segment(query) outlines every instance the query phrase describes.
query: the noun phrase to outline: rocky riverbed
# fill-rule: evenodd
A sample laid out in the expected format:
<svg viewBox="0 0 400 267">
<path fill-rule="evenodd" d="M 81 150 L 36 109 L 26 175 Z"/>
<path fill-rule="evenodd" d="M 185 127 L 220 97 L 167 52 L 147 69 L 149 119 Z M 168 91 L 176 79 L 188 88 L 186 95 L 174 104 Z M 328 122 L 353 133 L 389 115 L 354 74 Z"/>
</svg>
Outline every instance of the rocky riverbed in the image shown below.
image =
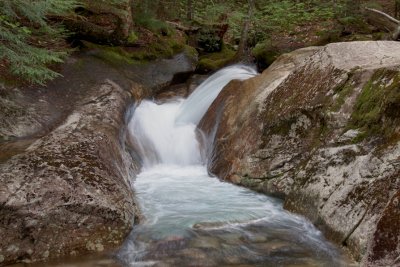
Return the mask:
<svg viewBox="0 0 400 267">
<path fill-rule="evenodd" d="M 208 138 L 207 151 L 209 171 L 224 180 L 284 199 L 284 208 L 308 218 L 338 245 L 346 247 L 363 266 L 395 266 L 399 264 L 400 249 L 399 174 L 400 155 L 399 132 L 400 44 L 396 42 L 354 42 L 302 49 L 282 56 L 269 68 L 257 77 L 244 81 L 233 81 L 226 86 L 198 126 Z M 3 112 L 0 116 L 0 237 L 0 265 L 22 262 L 31 262 L 63 256 L 103 251 L 119 246 L 132 229 L 137 213 L 130 179 L 139 172 L 140 163 L 136 155 L 127 147 L 126 130 L 129 107 L 141 98 L 154 96 L 162 88 L 173 82 L 176 73 L 187 73 L 194 70 L 195 65 L 180 55 L 169 60 L 143 66 L 111 66 L 98 57 L 97 50 L 71 57 L 61 73 L 65 76 L 42 88 L 17 88 L 0 91 L 0 105 Z M 209 248 L 229 246 L 237 236 L 222 230 L 206 230 L 200 225 L 194 238 L 154 241 L 151 245 L 154 251 L 169 252 L 172 265 L 185 256 L 187 260 L 207 263 Z M 281 242 L 264 242 L 264 232 L 260 229 L 256 248 L 274 255 L 297 253 L 297 248 Z M 162 254 L 149 254 L 149 260 L 166 256 Z M 237 244 L 249 242 L 246 238 L 241 238 Z M 161 94 L 158 99 L 163 102 L 165 97 Z"/>
</svg>

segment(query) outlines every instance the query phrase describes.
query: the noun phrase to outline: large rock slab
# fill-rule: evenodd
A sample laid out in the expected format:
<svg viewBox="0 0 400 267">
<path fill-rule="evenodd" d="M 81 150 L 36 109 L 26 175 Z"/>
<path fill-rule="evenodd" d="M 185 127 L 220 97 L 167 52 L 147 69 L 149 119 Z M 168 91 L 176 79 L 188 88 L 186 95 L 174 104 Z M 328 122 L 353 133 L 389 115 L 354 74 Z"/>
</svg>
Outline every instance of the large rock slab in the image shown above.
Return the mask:
<svg viewBox="0 0 400 267">
<path fill-rule="evenodd" d="M 356 259 L 362 261 L 364 266 L 394 266 L 399 263 L 400 252 L 399 248 L 400 230 L 397 223 L 400 219 L 398 209 L 400 149 L 400 52 L 400 42 L 352 42 L 331 44 L 324 47 L 303 49 L 283 56 L 259 76 L 243 82 L 233 81 L 225 88 L 200 123 L 200 127 L 208 138 L 209 171 L 226 180 L 285 199 L 285 207 L 291 211 L 305 215 L 324 231 L 330 239 L 341 245 L 348 247 Z"/>
<path fill-rule="evenodd" d="M 18 262 L 28 262 L 69 255 L 105 250 L 119 245 L 132 228 L 135 214 L 134 200 L 130 180 L 138 170 L 138 164 L 134 162 L 125 148 L 124 131 L 126 110 L 132 101 L 131 94 L 111 81 L 107 81 L 89 91 L 86 96 L 79 100 L 74 109 L 61 124 L 42 137 L 36 140 L 22 153 L 14 156 L 0 164 L 0 265 Z"/>
<path fill-rule="evenodd" d="M 99 57 L 94 50 L 74 54 L 60 66 L 60 72 L 63 76 L 43 86 L 37 86 L 18 88 L 6 88 L 0 83 L 0 238 L 0 266 L 16 262 L 27 262 L 104 250 L 118 246 L 132 227 L 133 217 L 137 215 L 133 201 L 134 196 L 128 180 L 138 172 L 139 163 L 126 152 L 124 139 L 126 120 L 131 111 L 130 107 L 134 102 L 153 95 L 169 84 L 173 83 L 177 76 L 192 72 L 195 68 L 195 61 L 185 53 L 180 53 L 169 59 L 162 59 L 142 64 L 111 63 Z"/>
</svg>

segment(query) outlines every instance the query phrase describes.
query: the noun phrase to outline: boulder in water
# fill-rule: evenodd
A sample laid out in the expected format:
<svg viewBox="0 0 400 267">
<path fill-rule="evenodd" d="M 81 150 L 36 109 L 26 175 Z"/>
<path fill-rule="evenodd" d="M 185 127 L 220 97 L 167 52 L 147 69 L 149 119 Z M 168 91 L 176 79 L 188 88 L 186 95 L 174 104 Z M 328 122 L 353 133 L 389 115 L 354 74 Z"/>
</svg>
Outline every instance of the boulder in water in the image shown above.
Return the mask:
<svg viewBox="0 0 400 267">
<path fill-rule="evenodd" d="M 398 164 L 400 160 L 399 118 L 400 58 L 400 43 L 386 41 L 370 42 L 332 43 L 324 47 L 302 49 L 282 56 L 260 76 L 241 82 L 236 80 L 225 87 L 199 124 L 209 139 L 209 171 L 226 180 L 270 194 L 285 198 L 285 208 L 307 217 L 324 231 L 330 239 L 349 248 L 355 258 L 362 261 L 364 266 L 394 266 L 399 264 L 400 246 L 400 235 L 398 205 L 398 196 L 400 185 Z"/>
</svg>

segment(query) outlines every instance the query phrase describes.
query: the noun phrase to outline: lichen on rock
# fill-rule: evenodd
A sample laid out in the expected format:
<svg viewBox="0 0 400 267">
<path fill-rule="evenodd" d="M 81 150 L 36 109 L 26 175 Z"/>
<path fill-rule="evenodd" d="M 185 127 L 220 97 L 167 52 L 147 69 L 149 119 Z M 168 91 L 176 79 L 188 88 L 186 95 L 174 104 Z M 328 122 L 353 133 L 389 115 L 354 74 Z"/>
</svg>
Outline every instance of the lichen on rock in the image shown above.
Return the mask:
<svg viewBox="0 0 400 267">
<path fill-rule="evenodd" d="M 330 44 L 324 47 L 303 49 L 282 56 L 258 77 L 242 82 L 231 82 L 222 92 L 203 119 L 200 126 L 209 139 L 209 171 L 226 180 L 283 198 L 287 209 L 306 216 L 321 229 L 333 241 L 348 248 L 356 259 L 362 261 L 364 266 L 396 266 L 400 253 L 398 237 L 400 233 L 393 220 L 400 221 L 399 213 L 394 209 L 399 190 L 398 167 L 400 160 L 399 82 L 400 66 L 399 42 L 351 42 Z M 389 235 L 393 237 L 386 240 Z"/>
<path fill-rule="evenodd" d="M 131 101 L 129 93 L 111 81 L 105 81 L 101 86 L 95 87 L 77 104 L 77 108 L 57 127 L 31 144 L 24 153 L 14 156 L 0 165 L 0 236 L 0 254 L 3 260 L 2 265 L 17 262 L 30 262 L 72 254 L 109 249 L 121 243 L 132 227 L 135 210 L 134 200 L 130 180 L 140 167 L 133 161 L 126 150 L 120 127 L 124 124 L 125 112 Z"/>
</svg>

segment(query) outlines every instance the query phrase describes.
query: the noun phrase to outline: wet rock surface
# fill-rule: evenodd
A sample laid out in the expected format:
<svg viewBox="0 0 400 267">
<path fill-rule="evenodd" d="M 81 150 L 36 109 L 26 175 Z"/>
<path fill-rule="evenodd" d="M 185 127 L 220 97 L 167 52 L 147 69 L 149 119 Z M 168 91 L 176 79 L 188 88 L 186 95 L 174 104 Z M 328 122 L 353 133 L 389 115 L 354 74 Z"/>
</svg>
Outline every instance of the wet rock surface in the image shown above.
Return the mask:
<svg viewBox="0 0 400 267">
<path fill-rule="evenodd" d="M 119 246 L 132 228 L 133 218 L 139 214 L 135 211 L 134 196 L 130 183 L 132 178 L 138 172 L 140 163 L 131 157 L 126 148 L 125 137 L 127 111 L 133 103 L 151 95 L 164 86 L 171 83 L 176 73 L 194 70 L 193 66 L 182 53 L 172 58 L 144 64 L 120 65 L 113 65 L 96 57 L 92 52 L 73 55 L 62 67 L 61 73 L 64 77 L 55 80 L 44 87 L 7 89 L 1 88 L 0 95 L 0 187 L 0 265 L 22 262 L 31 262 L 64 256 L 79 255 L 84 253 L 105 251 Z"/>
<path fill-rule="evenodd" d="M 267 221 L 260 220 L 256 222 L 251 222 L 240 224 L 222 224 L 216 227 L 205 227 L 194 229 L 187 235 L 172 236 L 162 239 L 157 239 L 141 234 L 135 235 L 134 243 L 129 251 L 121 252 L 120 258 L 124 264 L 129 265 L 134 261 L 139 266 L 220 266 L 331 266 L 349 266 L 349 262 L 343 257 L 339 255 L 327 255 L 323 248 L 326 244 L 321 243 L 319 248 L 311 248 L 306 243 L 310 240 L 304 235 L 294 236 L 289 233 L 289 229 L 284 226 L 271 223 Z M 149 245 L 145 250 L 141 250 L 141 244 L 145 243 Z"/>
<path fill-rule="evenodd" d="M 93 88 L 92 94 L 80 100 L 74 112 L 69 115 L 65 121 L 49 133 L 36 140 L 21 154 L 15 156 L 0 165 L 0 181 L 1 185 L 0 204 L 0 230 L 2 238 L 0 242 L 0 253 L 3 264 L 19 261 L 27 262 L 52 258 L 62 255 L 72 255 L 87 252 L 103 251 L 120 243 L 132 227 L 135 210 L 130 182 L 130 178 L 138 171 L 138 167 L 130 158 L 125 149 L 120 127 L 123 123 L 125 110 L 131 100 L 130 94 L 111 81 L 105 81 L 99 88 Z"/>
<path fill-rule="evenodd" d="M 164 103 L 171 100 L 181 98 L 185 98 L 189 96 L 197 87 L 209 77 L 209 75 L 204 75 L 194 74 L 188 79 L 183 83 L 184 82 L 170 85 L 166 87 L 155 95 L 153 98 L 157 103 Z"/>
<path fill-rule="evenodd" d="M 400 221 L 396 197 L 400 188 L 398 173 L 400 158 L 399 119 L 395 107 L 399 107 L 400 54 L 396 53 L 400 48 L 400 44 L 395 42 L 353 42 L 332 44 L 323 47 L 302 49 L 280 57 L 272 66 L 259 76 L 243 82 L 234 81 L 227 86 L 213 104 L 199 125 L 208 137 L 209 171 L 226 180 L 285 199 L 285 207 L 289 210 L 304 215 L 323 230 L 331 240 L 348 248 L 357 260 L 361 261 L 363 266 L 394 266 L 399 263 L 399 229 L 395 221 Z"/>
</svg>

